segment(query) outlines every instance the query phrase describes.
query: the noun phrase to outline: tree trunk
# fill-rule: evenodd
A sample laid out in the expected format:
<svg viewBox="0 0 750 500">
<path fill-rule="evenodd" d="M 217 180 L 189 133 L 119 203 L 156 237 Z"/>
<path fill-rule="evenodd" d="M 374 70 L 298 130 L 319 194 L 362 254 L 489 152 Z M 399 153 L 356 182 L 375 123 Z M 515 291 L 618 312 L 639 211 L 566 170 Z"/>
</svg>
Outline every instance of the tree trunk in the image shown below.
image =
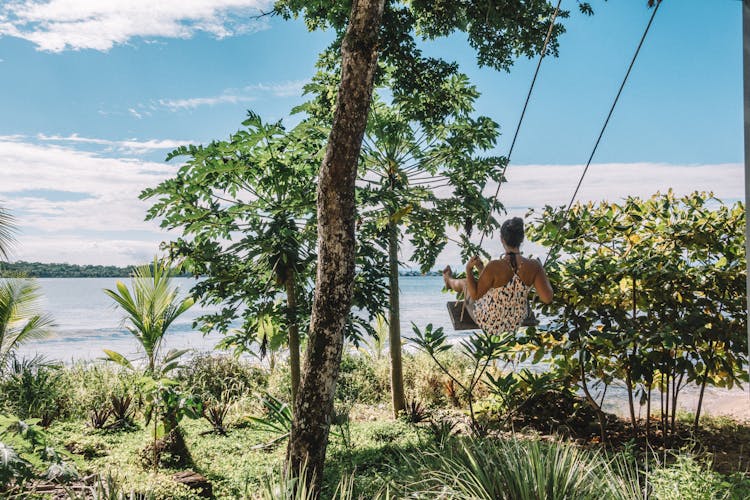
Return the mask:
<svg viewBox="0 0 750 500">
<path fill-rule="evenodd" d="M 300 346 L 299 327 L 297 319 L 297 307 L 295 277 L 293 271 L 286 280 L 287 308 L 288 340 L 290 352 L 290 361 L 292 400 L 292 407 L 296 406 L 296 400 L 300 382 Z"/>
<path fill-rule="evenodd" d="M 592 396 L 588 388 L 586 379 L 585 360 L 585 351 L 580 348 L 579 355 L 579 364 L 581 383 L 582 388 L 586 399 L 595 411 L 596 412 L 600 428 L 601 443 L 604 443 L 606 439 L 605 428 L 606 422 L 604 413 L 601 408 L 601 407 Z"/>
<path fill-rule="evenodd" d="M 632 356 L 628 360 L 626 367 L 626 378 L 630 416 L 634 434 L 637 438 L 638 432 L 637 420 L 635 414 L 633 395 L 632 364 L 633 359 L 637 356 L 638 345 L 636 340 L 634 343 Z M 633 287 L 632 290 L 632 311 L 634 332 L 637 331 L 637 293 L 635 277 L 633 275 L 632 280 Z"/>
<path fill-rule="evenodd" d="M 650 436 L 650 426 L 651 406 L 652 386 L 651 382 L 648 387 L 646 418 L 646 428 L 645 430 L 646 436 L 647 443 Z"/>
<path fill-rule="evenodd" d="M 338 375 L 344 337 L 344 327 L 351 305 L 355 258 L 355 183 L 359 156 L 371 100 L 376 63 L 378 34 L 383 12 L 384 0 L 353 0 L 348 27 L 342 45 L 342 71 L 336 106 L 326 151 L 319 175 L 317 196 L 318 234 L 318 265 L 309 336 L 301 381 L 288 448 L 287 464 L 293 474 L 298 474 L 306 465 L 307 479 L 315 495 L 319 495 L 334 399 L 335 386 Z"/>
<path fill-rule="evenodd" d="M 706 387 L 709 373 L 709 366 L 713 366 L 713 339 L 709 343 L 709 354 L 705 361 L 705 367 L 702 381 L 701 382 L 699 395 L 694 422 L 693 429 L 695 435 L 698 431 L 703 402 Z"/>
<path fill-rule="evenodd" d="M 394 417 L 398 417 L 400 412 L 405 411 L 406 407 L 403 379 L 401 335 L 400 326 L 399 285 L 398 264 L 398 230 L 395 222 L 390 222 L 388 226 L 389 270 L 389 342 L 391 362 L 391 386 Z"/>
</svg>

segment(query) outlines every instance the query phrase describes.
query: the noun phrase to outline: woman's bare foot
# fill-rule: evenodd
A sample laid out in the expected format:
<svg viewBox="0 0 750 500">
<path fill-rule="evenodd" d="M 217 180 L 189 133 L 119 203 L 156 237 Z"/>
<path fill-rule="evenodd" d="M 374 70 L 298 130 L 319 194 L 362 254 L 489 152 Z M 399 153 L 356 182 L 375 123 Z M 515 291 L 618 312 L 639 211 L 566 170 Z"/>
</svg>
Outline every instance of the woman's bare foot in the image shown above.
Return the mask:
<svg viewBox="0 0 750 500">
<path fill-rule="evenodd" d="M 465 280 L 453 278 L 452 270 L 451 270 L 450 266 L 446 266 L 443 271 L 443 275 L 445 287 L 449 290 L 457 292 L 464 292 Z"/>
<path fill-rule="evenodd" d="M 450 266 L 447 266 L 443 269 L 442 274 L 444 279 L 445 287 L 447 288 L 451 288 L 449 282 L 449 281 L 452 277 L 452 271 Z"/>
</svg>

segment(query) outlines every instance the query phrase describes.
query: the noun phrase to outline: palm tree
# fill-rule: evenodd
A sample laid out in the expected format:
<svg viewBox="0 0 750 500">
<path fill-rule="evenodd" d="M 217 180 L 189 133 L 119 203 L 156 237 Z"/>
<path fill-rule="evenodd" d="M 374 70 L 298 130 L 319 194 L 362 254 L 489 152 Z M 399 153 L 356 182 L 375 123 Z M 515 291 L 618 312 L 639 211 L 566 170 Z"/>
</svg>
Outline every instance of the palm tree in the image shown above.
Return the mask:
<svg viewBox="0 0 750 500">
<path fill-rule="evenodd" d="M 190 308 L 195 301 L 191 296 L 181 300 L 178 298 L 179 288 L 172 286 L 170 265 L 164 260 L 155 258 L 152 265 L 141 266 L 135 270 L 132 280 L 132 291 L 123 283 L 118 281 L 116 285 L 117 290 L 106 289 L 105 293 L 111 297 L 127 314 L 125 321 L 130 323 L 125 327 L 138 342 L 145 353 L 148 373 L 155 377 L 160 373 L 164 374 L 176 367 L 176 359 L 187 351 L 171 351 L 161 360 L 160 351 L 166 332 L 174 320 Z M 110 360 L 132 369 L 132 364 L 122 355 L 113 351 L 104 350 Z"/>
<path fill-rule="evenodd" d="M 0 373 L 5 368 L 19 346 L 27 341 L 40 339 L 49 336 L 53 321 L 50 315 L 40 312 L 39 308 L 40 286 L 35 282 L 28 279 L 11 278 L 0 280 Z"/>
</svg>

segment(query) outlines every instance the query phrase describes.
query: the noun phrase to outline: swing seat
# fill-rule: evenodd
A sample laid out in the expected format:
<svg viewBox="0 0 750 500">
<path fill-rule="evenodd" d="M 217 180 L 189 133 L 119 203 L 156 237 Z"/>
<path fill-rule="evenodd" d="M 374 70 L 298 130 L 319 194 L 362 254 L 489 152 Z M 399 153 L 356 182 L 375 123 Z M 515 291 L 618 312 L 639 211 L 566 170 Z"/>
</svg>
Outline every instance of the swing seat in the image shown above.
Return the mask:
<svg viewBox="0 0 750 500">
<path fill-rule="evenodd" d="M 534 327 L 538 326 L 540 322 L 536 317 L 535 312 L 528 307 L 527 314 L 521 323 L 521 327 Z"/>
<path fill-rule="evenodd" d="M 449 314 L 454 330 L 458 331 L 469 330 L 479 330 L 480 328 L 473 320 L 469 314 L 470 313 L 464 311 L 464 301 L 449 301 L 447 304 Z M 462 311 L 463 313 L 463 319 L 462 316 Z"/>
<path fill-rule="evenodd" d="M 464 311 L 464 301 L 448 301 L 447 307 L 454 330 L 458 331 L 471 330 L 477 330 L 481 329 L 473 320 L 469 314 Z M 519 326 L 526 327 L 536 327 L 540 323 L 529 304 L 527 307 L 527 314 Z M 463 311 L 463 318 L 461 317 Z"/>
</svg>

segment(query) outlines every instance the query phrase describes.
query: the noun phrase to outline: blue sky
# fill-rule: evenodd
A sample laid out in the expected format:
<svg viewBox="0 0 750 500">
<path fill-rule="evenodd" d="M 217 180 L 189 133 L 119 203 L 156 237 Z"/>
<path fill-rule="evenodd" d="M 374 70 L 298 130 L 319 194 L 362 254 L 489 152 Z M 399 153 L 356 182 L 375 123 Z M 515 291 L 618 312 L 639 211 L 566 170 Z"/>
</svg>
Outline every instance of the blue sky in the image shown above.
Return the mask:
<svg viewBox="0 0 750 500">
<path fill-rule="evenodd" d="M 167 235 L 143 220 L 146 205 L 136 199 L 139 191 L 170 175 L 176 167 L 161 160 L 177 144 L 222 138 L 238 127 L 249 107 L 268 120 L 286 118 L 291 107 L 301 102 L 300 89 L 313 73 L 317 54 L 331 41 L 330 33 L 309 33 L 302 22 L 274 18 L 250 19 L 251 15 L 269 6 L 266 0 L 145 1 L 25 0 L 0 4 L 0 201 L 13 211 L 22 227 L 14 259 L 123 264 L 148 260 Z M 673 185 L 679 192 L 710 188 L 728 200 L 742 198 L 741 1 L 731 0 L 665 0 L 602 144 L 581 196 L 585 199 L 613 199 L 630 194 L 646 195 Z M 548 202 L 559 202 L 569 196 L 649 16 L 643 0 L 593 0 L 596 16 L 586 18 L 573 9 L 560 42 L 560 58 L 545 61 L 509 171 L 506 203 L 517 211 Z M 461 35 L 423 45 L 426 53 L 457 61 L 482 92 L 477 111 L 500 122 L 504 134 L 497 151 L 506 152 L 536 61 L 519 60 L 510 73 L 477 68 L 472 50 Z M 455 254 L 450 249 L 444 259 L 453 263 Z M 573 0 L 562 3 L 574 9 Z"/>
</svg>

